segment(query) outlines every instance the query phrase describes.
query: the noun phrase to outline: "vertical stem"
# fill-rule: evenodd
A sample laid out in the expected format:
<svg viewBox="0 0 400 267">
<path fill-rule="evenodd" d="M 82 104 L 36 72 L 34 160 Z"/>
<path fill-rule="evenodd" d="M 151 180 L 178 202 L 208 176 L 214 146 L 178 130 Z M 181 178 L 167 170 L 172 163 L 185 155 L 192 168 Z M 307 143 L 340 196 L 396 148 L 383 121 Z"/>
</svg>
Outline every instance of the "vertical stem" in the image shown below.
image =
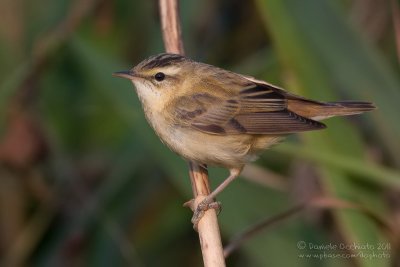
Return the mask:
<svg viewBox="0 0 400 267">
<path fill-rule="evenodd" d="M 198 230 L 204 264 L 207 267 L 225 267 L 225 262 L 216 211 L 213 208 L 205 212 L 198 225 Z M 184 50 L 182 41 L 178 9 L 178 0 L 159 0 L 159 4 L 162 28 L 163 38 L 166 52 L 175 53 L 184 55 Z M 208 173 L 206 168 L 201 166 L 198 163 L 190 161 L 189 164 L 189 172 L 191 180 L 194 197 L 194 207 L 196 207 L 206 196 L 210 194 L 210 188 L 208 178 Z"/>
<path fill-rule="evenodd" d="M 218 223 L 217 216 L 215 209 L 211 209 L 206 211 L 204 215 L 199 222 L 197 227 L 199 235 L 200 243 L 204 262 L 204 266 L 208 267 L 221 266 L 225 266 L 225 261 Z M 210 194 L 210 189 L 207 169 L 194 162 L 189 162 L 190 174 L 194 198 L 194 207 L 196 207 L 206 196 Z"/>
<path fill-rule="evenodd" d="M 180 21 L 179 17 L 178 2 L 177 0 L 159 0 L 159 7 L 161 19 L 161 24 L 164 44 L 166 52 L 170 53 L 174 53 L 184 55 L 184 50 L 181 35 Z"/>
</svg>

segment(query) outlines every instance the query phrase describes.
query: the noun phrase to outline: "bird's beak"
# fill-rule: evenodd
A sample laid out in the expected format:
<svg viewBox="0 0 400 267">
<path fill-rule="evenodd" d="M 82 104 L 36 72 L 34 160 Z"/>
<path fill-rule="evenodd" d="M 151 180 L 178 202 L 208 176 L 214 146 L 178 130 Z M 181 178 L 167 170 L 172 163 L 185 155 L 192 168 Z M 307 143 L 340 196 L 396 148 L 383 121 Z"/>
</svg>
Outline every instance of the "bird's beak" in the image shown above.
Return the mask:
<svg viewBox="0 0 400 267">
<path fill-rule="evenodd" d="M 132 80 L 133 79 L 136 77 L 134 72 L 130 70 L 126 70 L 128 71 L 122 71 L 114 72 L 112 75 L 116 77 L 124 78 Z"/>
</svg>

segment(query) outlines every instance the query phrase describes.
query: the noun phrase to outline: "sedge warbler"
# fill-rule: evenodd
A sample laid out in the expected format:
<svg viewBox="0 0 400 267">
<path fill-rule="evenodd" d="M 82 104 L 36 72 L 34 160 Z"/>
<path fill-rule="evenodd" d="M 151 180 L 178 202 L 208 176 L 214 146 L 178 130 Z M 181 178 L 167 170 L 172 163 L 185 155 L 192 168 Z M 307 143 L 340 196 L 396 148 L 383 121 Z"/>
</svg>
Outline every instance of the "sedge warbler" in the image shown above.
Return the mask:
<svg viewBox="0 0 400 267">
<path fill-rule="evenodd" d="M 239 175 L 245 164 L 256 159 L 261 152 L 276 143 L 288 134 L 305 131 L 322 129 L 326 127 L 320 120 L 334 116 L 340 116 L 358 114 L 375 108 L 372 103 L 356 101 L 322 102 L 308 99 L 292 94 L 277 86 L 207 64 L 197 62 L 180 55 L 164 53 L 146 59 L 130 70 L 113 73 L 115 76 L 130 79 L 134 85 L 143 107 L 146 118 L 160 139 L 172 150 L 186 159 L 201 164 L 220 166 L 229 169 L 231 175 L 197 206 L 193 222 L 198 222 L 201 213 L 205 211 L 224 188 Z"/>
</svg>

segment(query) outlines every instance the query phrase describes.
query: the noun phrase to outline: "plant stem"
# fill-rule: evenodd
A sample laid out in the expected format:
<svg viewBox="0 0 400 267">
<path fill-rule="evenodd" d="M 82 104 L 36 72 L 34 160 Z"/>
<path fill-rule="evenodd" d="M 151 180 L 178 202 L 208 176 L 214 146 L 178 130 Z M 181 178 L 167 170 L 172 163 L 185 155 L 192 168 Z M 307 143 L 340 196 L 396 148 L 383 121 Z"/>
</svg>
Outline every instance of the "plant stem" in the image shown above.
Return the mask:
<svg viewBox="0 0 400 267">
<path fill-rule="evenodd" d="M 197 225 L 203 258 L 204 266 L 209 267 L 215 267 L 225 266 L 225 261 L 218 223 L 216 209 L 208 209 Z M 190 171 L 190 175 L 194 197 L 194 203 L 193 207 L 196 208 L 199 203 L 208 195 L 210 194 L 210 189 L 208 177 L 208 173 L 207 168 L 193 162 L 189 162 Z"/>
<path fill-rule="evenodd" d="M 209 267 L 225 267 L 225 262 L 216 211 L 212 209 L 206 211 L 198 224 L 198 231 L 203 258 L 204 266 Z M 166 52 L 180 54 L 184 55 L 184 50 L 182 41 L 177 0 L 160 0 L 159 4 L 161 20 L 163 37 Z M 194 208 L 208 195 L 210 194 L 210 188 L 208 178 L 208 173 L 206 167 L 201 166 L 197 163 L 193 162 L 189 162 L 189 171 L 194 197 Z"/>
<path fill-rule="evenodd" d="M 161 20 L 161 24 L 164 44 L 166 52 L 170 53 L 174 53 L 184 55 L 184 49 L 182 40 L 181 35 L 181 30 L 179 17 L 178 4 L 178 0 L 160 0 L 159 5 Z"/>
</svg>

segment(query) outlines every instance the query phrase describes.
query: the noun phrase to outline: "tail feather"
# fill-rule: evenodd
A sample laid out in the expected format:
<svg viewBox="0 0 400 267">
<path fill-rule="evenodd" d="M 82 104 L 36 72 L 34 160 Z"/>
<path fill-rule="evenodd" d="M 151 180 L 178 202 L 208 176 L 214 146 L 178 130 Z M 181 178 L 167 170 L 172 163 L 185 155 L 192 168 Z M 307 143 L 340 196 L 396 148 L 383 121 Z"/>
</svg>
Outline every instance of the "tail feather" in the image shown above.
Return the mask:
<svg viewBox="0 0 400 267">
<path fill-rule="evenodd" d="M 294 99 L 288 101 L 288 109 L 302 116 L 315 120 L 322 120 L 330 117 L 337 116 L 343 116 L 359 114 L 365 112 L 370 111 L 376 108 L 373 103 L 369 102 L 357 101 L 349 101 L 327 102 L 309 102 L 304 100 Z"/>
</svg>

